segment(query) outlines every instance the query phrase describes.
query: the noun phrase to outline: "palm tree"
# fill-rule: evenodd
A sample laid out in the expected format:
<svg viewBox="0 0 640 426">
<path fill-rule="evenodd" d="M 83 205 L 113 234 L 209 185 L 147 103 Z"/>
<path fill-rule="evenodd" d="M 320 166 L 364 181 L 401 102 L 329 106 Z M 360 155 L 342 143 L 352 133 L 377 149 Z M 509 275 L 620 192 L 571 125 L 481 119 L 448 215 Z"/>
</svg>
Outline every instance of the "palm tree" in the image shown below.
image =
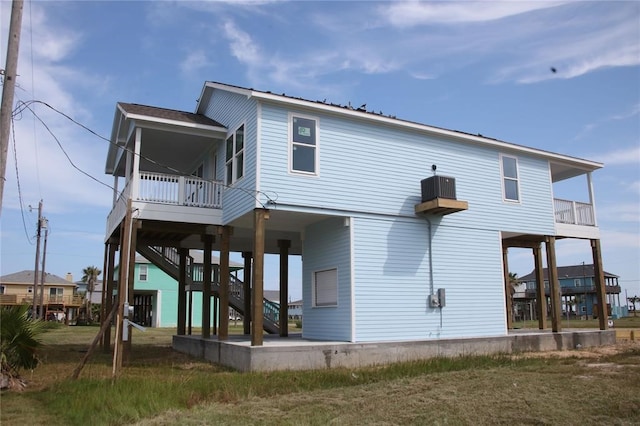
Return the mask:
<svg viewBox="0 0 640 426">
<path fill-rule="evenodd" d="M 81 281 L 87 284 L 87 292 L 88 294 L 86 311 L 87 311 L 88 320 L 92 320 L 91 309 L 91 300 L 92 294 L 95 289 L 95 285 L 98 277 L 102 272 L 98 267 L 94 266 L 89 266 L 83 269 L 83 275 Z"/>
<path fill-rule="evenodd" d="M 633 305 L 634 317 L 638 316 L 637 315 L 636 303 L 640 303 L 640 297 L 636 295 L 635 296 L 629 297 L 628 296 L 628 301 Z"/>
<path fill-rule="evenodd" d="M 45 332 L 46 322 L 29 319 L 29 305 L 19 305 L 17 306 L 8 306 L 0 308 L 0 340 L 1 388 L 21 389 L 26 386 L 19 374 L 20 369 L 34 369 L 40 362 L 36 355 L 36 350 L 41 344 L 36 335 Z"/>
</svg>

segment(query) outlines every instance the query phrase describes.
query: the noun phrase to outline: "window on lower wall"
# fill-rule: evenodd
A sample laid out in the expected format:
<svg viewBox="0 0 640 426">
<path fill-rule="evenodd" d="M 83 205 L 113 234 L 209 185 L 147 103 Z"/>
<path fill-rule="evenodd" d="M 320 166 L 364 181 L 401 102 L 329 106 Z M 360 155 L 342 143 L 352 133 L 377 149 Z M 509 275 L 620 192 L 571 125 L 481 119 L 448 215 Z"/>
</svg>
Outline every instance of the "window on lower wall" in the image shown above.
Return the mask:
<svg viewBox="0 0 640 426">
<path fill-rule="evenodd" d="M 501 155 L 501 167 L 503 187 L 503 198 L 505 201 L 520 202 L 519 187 L 518 162 L 516 157 L 512 157 L 504 155 Z"/>
<path fill-rule="evenodd" d="M 291 155 L 290 162 L 290 170 L 296 172 L 317 175 L 317 119 L 303 117 L 291 115 L 291 130 L 290 151 Z"/>
<path fill-rule="evenodd" d="M 337 269 L 328 269 L 330 270 L 318 271 L 315 272 L 313 278 L 313 306 L 320 307 L 337 306 L 338 297 L 337 274 Z"/>
</svg>

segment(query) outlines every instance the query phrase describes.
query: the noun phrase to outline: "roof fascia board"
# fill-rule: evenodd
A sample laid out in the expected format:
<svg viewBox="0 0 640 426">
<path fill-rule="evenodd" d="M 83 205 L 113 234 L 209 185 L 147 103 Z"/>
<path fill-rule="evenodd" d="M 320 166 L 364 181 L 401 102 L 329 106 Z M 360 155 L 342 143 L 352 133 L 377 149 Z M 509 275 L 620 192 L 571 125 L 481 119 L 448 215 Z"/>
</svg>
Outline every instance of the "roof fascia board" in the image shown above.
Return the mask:
<svg viewBox="0 0 640 426">
<path fill-rule="evenodd" d="M 206 125 L 181 121 L 166 119 L 145 115 L 138 114 L 125 114 L 126 119 L 142 123 L 146 122 L 153 123 L 163 124 L 169 126 L 196 129 L 204 131 L 224 132 L 226 135 L 227 129 L 223 127 Z M 142 125 L 139 127 L 143 127 Z"/>
<path fill-rule="evenodd" d="M 126 141 L 130 140 L 132 133 L 136 128 L 150 129 L 195 136 L 211 138 L 217 138 L 224 139 L 227 134 L 227 130 L 224 128 L 207 126 L 207 128 L 197 127 L 182 127 L 178 129 L 173 125 L 159 122 L 145 121 L 147 120 L 137 121 L 131 121 L 131 128 Z"/>
<path fill-rule="evenodd" d="M 329 105 L 320 104 L 305 100 L 288 98 L 269 93 L 251 91 L 251 96 L 266 101 L 283 104 L 289 104 L 304 108 L 319 110 L 329 113 L 346 115 L 358 119 L 372 121 L 395 127 L 414 130 L 442 136 L 464 142 L 494 147 L 498 149 L 524 153 L 548 159 L 553 162 L 561 162 L 575 167 L 579 167 L 587 171 L 591 171 L 604 167 L 601 163 L 537 149 L 473 135 L 461 133 L 417 123 L 351 110 Z M 231 91 L 227 86 L 221 85 L 221 89 Z"/>
</svg>

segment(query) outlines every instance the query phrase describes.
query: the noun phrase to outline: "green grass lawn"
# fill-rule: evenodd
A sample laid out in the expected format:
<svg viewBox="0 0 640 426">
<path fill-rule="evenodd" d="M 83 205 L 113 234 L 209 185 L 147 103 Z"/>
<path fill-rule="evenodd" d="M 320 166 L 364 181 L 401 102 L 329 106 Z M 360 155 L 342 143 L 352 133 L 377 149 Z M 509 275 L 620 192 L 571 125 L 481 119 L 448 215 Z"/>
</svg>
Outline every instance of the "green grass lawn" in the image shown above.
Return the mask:
<svg viewBox="0 0 640 426">
<path fill-rule="evenodd" d="M 62 327 L 45 333 L 43 339 L 45 345 L 39 353 L 43 363 L 32 372 L 23 373 L 30 386 L 22 393 L 2 393 L 0 419 L 1 425 L 115 425 L 126 424 L 159 425 L 259 424 L 270 425 L 379 424 L 470 424 L 477 425 L 510 424 L 640 424 L 640 346 L 637 342 L 595 350 L 583 350 L 560 354 L 442 358 L 370 368 L 264 373 L 240 373 L 174 352 L 169 348 L 174 329 L 149 329 L 144 333 L 134 330 L 132 355 L 116 382 L 111 381 L 111 353 L 97 352 L 76 381 L 68 379 L 97 332 L 97 327 Z"/>
<path fill-rule="evenodd" d="M 599 319 L 594 319 L 583 320 L 579 319 L 573 319 L 567 320 L 565 317 L 562 321 L 562 328 L 599 328 Z M 631 316 L 614 320 L 614 328 L 640 328 L 640 316 L 636 317 Z M 515 328 L 538 328 L 538 322 L 537 321 L 515 321 L 513 324 Z M 547 326 L 551 328 L 551 319 L 547 318 Z"/>
</svg>

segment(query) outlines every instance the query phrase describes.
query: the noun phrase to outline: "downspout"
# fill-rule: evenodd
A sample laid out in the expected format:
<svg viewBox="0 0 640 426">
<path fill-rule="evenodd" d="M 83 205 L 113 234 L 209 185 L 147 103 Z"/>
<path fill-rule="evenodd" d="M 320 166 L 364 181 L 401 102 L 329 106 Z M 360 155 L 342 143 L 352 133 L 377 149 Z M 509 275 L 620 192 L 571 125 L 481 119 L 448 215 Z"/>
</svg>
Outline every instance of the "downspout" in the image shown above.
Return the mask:
<svg viewBox="0 0 640 426">
<path fill-rule="evenodd" d="M 436 294 L 435 287 L 433 269 L 432 232 L 432 224 L 429 218 L 425 215 L 424 217 L 428 225 L 428 239 L 429 261 L 429 290 L 430 290 L 427 302 L 430 308 L 434 308 L 436 307 L 432 301 L 432 300 L 437 299 L 437 307 L 439 308 L 440 320 L 440 331 L 443 326 L 442 305 L 439 299 L 439 295 Z"/>
<path fill-rule="evenodd" d="M 425 219 L 428 225 L 428 239 L 429 261 L 429 278 L 430 296 L 435 295 L 434 291 L 435 287 L 434 285 L 433 268 L 432 242 L 432 224 L 429 218 L 425 215 Z"/>
</svg>

